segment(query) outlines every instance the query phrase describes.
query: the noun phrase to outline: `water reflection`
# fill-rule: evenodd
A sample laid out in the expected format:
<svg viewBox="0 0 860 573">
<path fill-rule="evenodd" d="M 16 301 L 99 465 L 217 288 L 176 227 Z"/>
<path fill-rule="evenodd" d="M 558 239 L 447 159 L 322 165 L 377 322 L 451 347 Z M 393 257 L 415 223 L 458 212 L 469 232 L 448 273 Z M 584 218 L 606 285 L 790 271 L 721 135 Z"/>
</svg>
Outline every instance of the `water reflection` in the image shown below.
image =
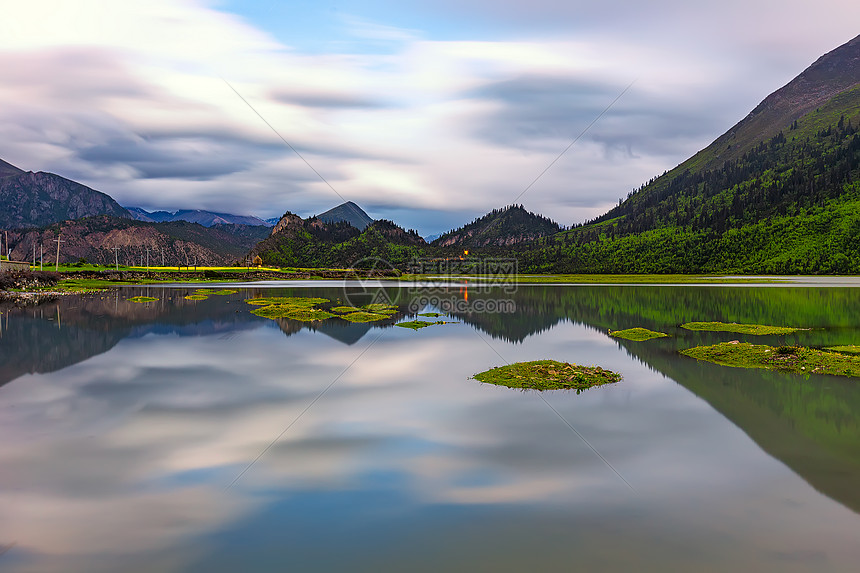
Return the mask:
<svg viewBox="0 0 860 573">
<path fill-rule="evenodd" d="M 14 571 L 202 570 L 459 570 L 492 568 L 499 571 L 649 568 L 662 571 L 701 569 L 845 569 L 857 559 L 858 515 L 821 496 L 744 435 L 744 431 L 780 460 L 779 444 L 798 443 L 838 465 L 827 471 L 857 477 L 853 385 L 752 372 L 716 369 L 677 358 L 674 347 L 707 339 L 708 335 L 683 333 L 672 325 L 695 318 L 839 326 L 805 334 L 810 340 L 846 342 L 856 331 L 840 313 L 857 302 L 849 291 L 812 294 L 796 291 L 797 302 L 721 289 L 659 297 L 650 289 L 528 287 L 518 292 L 516 317 L 460 314 L 461 323 L 413 331 L 370 324 L 347 330 L 256 318 L 241 301 L 248 292 L 191 303 L 181 290 L 167 291 L 158 304 L 136 305 L 106 298 L 60 303 L 61 326 L 28 310 L 12 315 L 3 339 L 3 360 L 22 354 L 0 392 L 0 507 L 0 544 L 18 542 L 0 561 Z M 550 394 L 546 399 L 638 489 L 634 495 L 536 395 L 478 384 L 467 377 L 500 362 L 499 354 L 510 361 L 548 357 L 604 365 L 624 373 L 624 383 L 581 394 Z M 649 343 L 619 343 L 603 333 L 629 325 L 670 329 L 676 338 Z M 56 360 L 44 362 L 26 346 L 52 331 Z M 850 506 L 844 498 L 783 459 L 820 490 Z M 802 309 L 798 316 L 769 321 L 781 307 Z M 265 454 L 230 489 L 224 489 L 264 450 Z M 306 294 L 334 298 L 337 292 L 320 289 Z M 28 335 L 13 349 L 11 333 Z"/>
</svg>

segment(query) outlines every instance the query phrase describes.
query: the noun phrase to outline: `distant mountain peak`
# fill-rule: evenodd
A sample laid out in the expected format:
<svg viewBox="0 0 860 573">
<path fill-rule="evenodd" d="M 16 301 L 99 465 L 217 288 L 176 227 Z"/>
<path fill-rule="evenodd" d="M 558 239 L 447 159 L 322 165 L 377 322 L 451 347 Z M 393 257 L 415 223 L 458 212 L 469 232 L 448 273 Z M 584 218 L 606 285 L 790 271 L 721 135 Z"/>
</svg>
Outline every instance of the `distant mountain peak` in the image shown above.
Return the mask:
<svg viewBox="0 0 860 573">
<path fill-rule="evenodd" d="M 352 201 L 347 201 L 317 216 L 318 219 L 328 223 L 346 222 L 358 229 L 363 231 L 373 220 L 364 210 Z"/>
<path fill-rule="evenodd" d="M 443 247 L 453 246 L 464 247 L 507 246 L 532 241 L 542 237 L 554 234 L 562 230 L 561 226 L 548 218 L 529 212 L 521 205 L 510 205 L 500 209 L 496 209 L 460 228 L 441 235 L 433 241 L 433 245 Z"/>
<path fill-rule="evenodd" d="M 198 209 L 189 209 L 173 211 L 156 211 L 150 212 L 138 207 L 128 207 L 127 209 L 135 219 L 147 222 L 159 222 L 184 221 L 198 223 L 207 227 L 222 224 L 237 224 L 255 226 L 273 226 L 268 221 L 252 216 L 248 216 L 214 212 Z"/>
</svg>

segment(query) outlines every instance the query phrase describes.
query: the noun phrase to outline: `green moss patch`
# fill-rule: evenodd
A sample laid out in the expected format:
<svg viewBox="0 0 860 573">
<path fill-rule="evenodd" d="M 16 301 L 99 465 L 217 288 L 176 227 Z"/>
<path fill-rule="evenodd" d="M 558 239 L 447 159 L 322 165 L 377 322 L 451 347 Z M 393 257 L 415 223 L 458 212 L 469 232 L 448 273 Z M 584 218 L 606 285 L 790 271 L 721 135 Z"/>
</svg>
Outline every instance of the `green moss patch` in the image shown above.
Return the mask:
<svg viewBox="0 0 860 573">
<path fill-rule="evenodd" d="M 748 368 L 760 368 L 787 372 L 809 374 L 822 374 L 842 376 L 860 376 L 860 356 L 849 355 L 803 347 L 785 346 L 775 347 L 734 341 L 710 346 L 701 346 L 682 351 L 683 355 L 725 366 Z"/>
<path fill-rule="evenodd" d="M 211 292 L 211 294 L 218 295 L 229 295 L 238 293 L 238 290 L 228 289 L 223 289 Z"/>
<path fill-rule="evenodd" d="M 308 297 L 266 297 L 262 298 L 246 299 L 246 303 L 261 307 L 252 311 L 255 315 L 271 319 L 282 318 L 304 321 L 312 321 L 325 320 L 336 316 L 350 322 L 360 323 L 380 321 L 388 318 L 397 311 L 397 307 L 392 305 L 372 304 L 361 307 L 343 306 L 336 306 L 326 310 L 316 307 L 331 302 L 327 299 Z"/>
<path fill-rule="evenodd" d="M 317 305 L 329 302 L 329 299 L 308 297 L 263 297 L 261 298 L 246 299 L 245 302 L 252 305 L 286 305 L 296 307 L 313 307 Z"/>
<path fill-rule="evenodd" d="M 417 316 L 438 318 L 439 317 L 444 316 L 443 314 L 439 313 L 427 312 L 429 313 L 421 313 Z"/>
<path fill-rule="evenodd" d="M 755 335 L 776 335 L 789 334 L 806 329 L 791 327 L 784 327 L 750 324 L 727 323 L 717 322 L 691 322 L 680 325 L 683 328 L 694 331 L 704 331 L 727 332 Z"/>
<path fill-rule="evenodd" d="M 860 355 L 860 346 L 856 345 L 843 345 L 841 346 L 835 346 L 827 347 L 823 350 L 826 350 L 845 354 Z"/>
<path fill-rule="evenodd" d="M 266 318 L 274 319 L 279 318 L 286 318 L 306 322 L 324 320 L 330 318 L 335 315 L 319 309 L 281 305 L 271 305 L 253 310 L 252 314 Z"/>
<path fill-rule="evenodd" d="M 410 321 L 398 323 L 395 326 L 417 330 L 431 326 L 439 324 L 446 324 L 446 321 L 439 321 L 431 322 L 419 320 L 414 321 Z"/>
<path fill-rule="evenodd" d="M 669 335 L 665 333 L 653 331 L 639 327 L 615 331 L 610 331 L 610 336 L 633 341 L 643 341 L 657 338 L 668 337 Z"/>
<path fill-rule="evenodd" d="M 586 366 L 549 360 L 540 360 L 529 362 L 523 362 L 495 368 L 475 375 L 474 379 L 486 383 L 521 389 L 548 390 L 573 389 L 578 391 L 600 385 L 618 382 L 622 378 L 620 374 L 595 366 Z"/>
<path fill-rule="evenodd" d="M 202 300 L 206 300 L 208 297 L 208 295 L 202 294 L 193 294 L 183 297 L 188 300 L 193 300 L 197 301 Z"/>
<path fill-rule="evenodd" d="M 341 315 L 338 317 L 351 322 L 373 322 L 390 318 L 388 315 L 375 313 L 372 313 L 361 311 Z"/>
<path fill-rule="evenodd" d="M 346 314 L 358 312 L 363 312 L 361 308 L 349 306 L 335 306 L 337 307 L 330 308 L 329 311 L 338 314 Z"/>
<path fill-rule="evenodd" d="M 142 296 L 132 297 L 127 299 L 127 301 L 138 303 L 142 303 L 158 301 L 159 299 L 154 297 Z"/>
<path fill-rule="evenodd" d="M 371 303 L 373 304 L 368 304 L 361 307 L 365 311 L 374 313 L 383 314 L 393 314 L 397 313 L 398 309 L 396 305 L 377 303 Z"/>
</svg>

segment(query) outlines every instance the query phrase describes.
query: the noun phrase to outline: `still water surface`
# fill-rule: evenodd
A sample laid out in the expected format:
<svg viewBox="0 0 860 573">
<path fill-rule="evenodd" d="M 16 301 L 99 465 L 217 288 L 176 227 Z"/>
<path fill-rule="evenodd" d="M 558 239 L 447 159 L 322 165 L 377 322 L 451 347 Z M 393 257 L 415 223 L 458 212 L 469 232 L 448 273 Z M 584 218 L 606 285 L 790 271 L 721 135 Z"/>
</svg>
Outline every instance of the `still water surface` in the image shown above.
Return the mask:
<svg viewBox="0 0 860 573">
<path fill-rule="evenodd" d="M 244 299 L 256 296 L 317 296 L 345 300 L 344 285 L 316 282 L 299 285 L 246 286 L 239 293 L 196 302 L 183 299 L 196 287 L 130 288 L 24 309 L 3 308 L 0 336 L 0 571 L 194 571 L 857 571 L 860 549 L 860 380 L 723 368 L 677 355 L 678 349 L 732 339 L 813 345 L 860 344 L 860 287 L 521 286 L 516 292 L 390 289 L 404 312 L 381 324 L 304 323 L 255 317 Z M 509 362 L 546 358 L 599 365 L 622 373 L 621 383 L 584 392 L 523 392 L 477 383 L 472 374 Z M 394 327 L 425 302 L 513 300 L 516 313 L 454 312 L 446 324 L 415 331 Z M 793 336 L 765 337 L 683 331 L 677 325 L 690 320 L 739 321 L 815 328 Z M 617 341 L 606 332 L 635 325 L 668 332 L 672 338 L 642 342 Z M 160 301 L 139 305 L 124 299 L 143 293 Z"/>
</svg>

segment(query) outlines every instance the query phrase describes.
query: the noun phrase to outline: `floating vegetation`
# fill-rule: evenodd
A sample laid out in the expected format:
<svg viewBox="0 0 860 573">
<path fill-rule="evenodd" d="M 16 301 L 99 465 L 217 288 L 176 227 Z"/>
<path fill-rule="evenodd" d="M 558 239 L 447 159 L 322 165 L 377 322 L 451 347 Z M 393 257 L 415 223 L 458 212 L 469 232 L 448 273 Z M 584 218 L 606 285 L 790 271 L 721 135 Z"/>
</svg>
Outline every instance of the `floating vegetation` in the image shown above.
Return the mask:
<svg viewBox="0 0 860 573">
<path fill-rule="evenodd" d="M 398 309 L 397 305 L 390 304 L 376 303 L 373 303 L 362 306 L 361 308 L 369 312 L 383 314 L 393 314 L 397 313 Z"/>
<path fill-rule="evenodd" d="M 384 320 L 397 312 L 397 307 L 392 305 L 372 304 L 361 307 L 343 306 L 336 306 L 326 310 L 316 307 L 329 303 L 329 299 L 308 297 L 264 297 L 260 298 L 246 299 L 246 303 L 262 307 L 251 311 L 255 315 L 271 319 L 282 318 L 304 321 L 316 321 L 336 317 L 343 319 L 350 322 L 360 323 Z"/>
<path fill-rule="evenodd" d="M 266 318 L 274 319 L 281 318 L 286 318 L 306 322 L 324 320 L 333 317 L 334 315 L 323 310 L 313 308 L 282 305 L 270 305 L 253 310 L 252 314 Z"/>
<path fill-rule="evenodd" d="M 755 335 L 776 335 L 789 334 L 806 329 L 791 327 L 784 327 L 750 324 L 727 323 L 717 322 L 691 322 L 680 325 L 683 328 L 694 331 L 704 331 L 727 332 Z"/>
<path fill-rule="evenodd" d="M 843 345 L 839 346 L 834 346 L 823 348 L 826 350 L 845 354 L 860 355 L 860 346 L 856 345 Z"/>
<path fill-rule="evenodd" d="M 346 314 L 364 311 L 361 308 L 349 306 L 335 306 L 337 307 L 330 308 L 329 311 L 339 314 Z"/>
<path fill-rule="evenodd" d="M 208 295 L 204 294 L 192 294 L 184 297 L 185 299 L 190 300 L 198 301 L 200 300 L 204 300 L 208 299 Z"/>
<path fill-rule="evenodd" d="M 362 311 L 358 311 L 338 316 L 341 318 L 350 322 L 372 322 L 391 318 L 387 315 Z"/>
<path fill-rule="evenodd" d="M 644 341 L 656 338 L 668 337 L 669 335 L 665 333 L 653 331 L 645 328 L 637 327 L 628 329 L 609 332 L 610 336 L 633 341 Z"/>
<path fill-rule="evenodd" d="M 421 313 L 416 316 L 439 318 L 437 317 L 445 316 L 441 313 L 427 312 L 429 313 Z"/>
<path fill-rule="evenodd" d="M 550 360 L 528 361 L 495 368 L 475 375 L 473 378 L 481 382 L 514 388 L 540 390 L 574 389 L 578 393 L 585 389 L 605 384 L 618 382 L 622 378 L 620 374 L 595 366 L 584 366 Z"/>
<path fill-rule="evenodd" d="M 221 295 L 229 295 L 238 293 L 238 290 L 230 289 L 220 289 L 222 290 L 213 291 L 209 293 L 204 293 L 206 294 Z M 201 291 L 196 291 L 199 292 Z"/>
<path fill-rule="evenodd" d="M 297 307 L 312 307 L 329 302 L 329 299 L 308 297 L 262 297 L 260 298 L 246 299 L 245 302 L 252 305 L 285 305 Z"/>
<path fill-rule="evenodd" d="M 144 296 L 134 296 L 125 300 L 132 302 L 138 303 L 142 303 L 158 301 L 159 299 L 154 297 Z"/>
<path fill-rule="evenodd" d="M 427 327 L 440 324 L 446 324 L 446 321 L 439 321 L 431 322 L 419 320 L 414 321 L 410 321 L 398 323 L 395 326 L 416 330 Z"/>
<path fill-rule="evenodd" d="M 843 354 L 804 347 L 788 346 L 776 347 L 734 341 L 710 346 L 701 346 L 681 351 L 683 355 L 725 366 L 747 368 L 758 368 L 804 374 L 822 374 L 842 376 L 860 376 L 860 356 Z"/>
</svg>

